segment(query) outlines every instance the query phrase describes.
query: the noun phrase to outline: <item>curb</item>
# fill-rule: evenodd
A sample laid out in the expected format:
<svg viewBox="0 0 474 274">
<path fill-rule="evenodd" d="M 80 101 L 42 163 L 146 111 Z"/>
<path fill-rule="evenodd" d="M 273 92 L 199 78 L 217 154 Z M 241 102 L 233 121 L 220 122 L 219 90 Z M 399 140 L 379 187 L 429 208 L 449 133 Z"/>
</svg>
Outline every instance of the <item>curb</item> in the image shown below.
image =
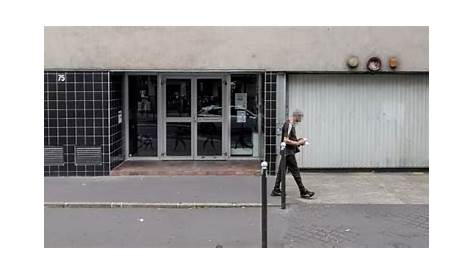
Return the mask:
<svg viewBox="0 0 474 274">
<path fill-rule="evenodd" d="M 260 208 L 262 203 L 153 203 L 131 202 L 45 202 L 44 205 L 45 208 L 172 208 L 176 209 L 189 208 Z M 280 204 L 268 204 L 268 207 L 280 207 Z"/>
</svg>

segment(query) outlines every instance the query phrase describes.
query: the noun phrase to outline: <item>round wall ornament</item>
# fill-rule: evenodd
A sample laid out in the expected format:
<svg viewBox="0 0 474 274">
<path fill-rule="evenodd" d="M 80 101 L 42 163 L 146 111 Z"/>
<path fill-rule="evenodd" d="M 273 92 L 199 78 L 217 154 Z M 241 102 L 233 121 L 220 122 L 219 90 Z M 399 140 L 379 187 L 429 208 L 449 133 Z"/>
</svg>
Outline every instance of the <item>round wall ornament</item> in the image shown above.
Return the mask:
<svg viewBox="0 0 474 274">
<path fill-rule="evenodd" d="M 397 58 L 392 56 L 391 58 L 390 56 L 388 63 L 389 63 L 389 67 L 392 69 L 393 69 L 397 68 L 398 64 L 398 60 Z"/>
<path fill-rule="evenodd" d="M 354 56 L 350 56 L 347 60 L 347 66 L 352 69 L 357 68 L 359 64 L 359 60 L 358 57 Z"/>
<path fill-rule="evenodd" d="M 368 70 L 373 72 L 378 71 L 380 70 L 382 66 L 382 62 L 381 62 L 380 58 L 376 57 L 372 57 L 368 60 L 367 64 L 367 68 Z"/>
</svg>

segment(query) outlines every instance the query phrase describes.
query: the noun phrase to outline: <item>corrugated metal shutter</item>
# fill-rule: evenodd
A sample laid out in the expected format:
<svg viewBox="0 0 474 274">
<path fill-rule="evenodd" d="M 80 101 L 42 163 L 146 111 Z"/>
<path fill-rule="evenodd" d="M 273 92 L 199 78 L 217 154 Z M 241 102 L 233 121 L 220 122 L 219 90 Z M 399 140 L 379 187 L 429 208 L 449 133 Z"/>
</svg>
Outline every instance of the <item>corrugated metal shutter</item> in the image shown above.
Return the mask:
<svg viewBox="0 0 474 274">
<path fill-rule="evenodd" d="M 429 152 L 428 148 L 429 132 L 428 115 L 429 111 L 428 88 L 428 74 L 295 74 L 289 76 L 288 86 L 289 98 L 289 111 L 298 108 L 304 111 L 305 116 L 302 124 L 297 127 L 298 135 L 310 138 L 311 144 L 303 149 L 298 155 L 301 167 L 312 168 L 415 167 L 429 167 Z"/>
</svg>

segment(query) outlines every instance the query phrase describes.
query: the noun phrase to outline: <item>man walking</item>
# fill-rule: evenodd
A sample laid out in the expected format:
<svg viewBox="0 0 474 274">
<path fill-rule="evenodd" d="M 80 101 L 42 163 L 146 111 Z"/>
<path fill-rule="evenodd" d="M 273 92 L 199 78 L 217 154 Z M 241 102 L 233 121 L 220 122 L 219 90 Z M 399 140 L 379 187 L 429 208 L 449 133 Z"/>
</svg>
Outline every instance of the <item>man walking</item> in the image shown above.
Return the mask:
<svg viewBox="0 0 474 274">
<path fill-rule="evenodd" d="M 282 133 L 281 142 L 284 142 L 286 145 L 286 165 L 289 170 L 292 174 L 294 178 L 299 189 L 301 198 L 309 199 L 314 196 L 315 193 L 305 188 L 302 182 L 298 166 L 296 161 L 295 154 L 299 152 L 299 146 L 305 145 L 306 140 L 302 138 L 298 139 L 296 135 L 295 125 L 301 121 L 303 117 L 303 113 L 299 110 L 295 110 L 292 115 L 284 124 L 282 128 Z M 281 192 L 280 188 L 281 176 L 286 176 L 286 170 L 282 170 L 281 161 L 280 163 L 274 188 L 270 196 L 281 196 Z"/>
</svg>

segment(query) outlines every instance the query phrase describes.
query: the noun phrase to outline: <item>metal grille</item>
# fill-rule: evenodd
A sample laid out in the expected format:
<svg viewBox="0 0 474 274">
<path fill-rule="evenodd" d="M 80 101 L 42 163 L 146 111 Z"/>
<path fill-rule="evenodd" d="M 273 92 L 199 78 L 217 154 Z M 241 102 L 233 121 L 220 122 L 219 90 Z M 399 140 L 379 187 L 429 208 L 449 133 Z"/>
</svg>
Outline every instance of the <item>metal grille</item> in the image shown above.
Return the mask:
<svg viewBox="0 0 474 274">
<path fill-rule="evenodd" d="M 54 165 L 64 165 L 64 160 L 63 147 L 45 147 L 44 150 L 44 164 L 45 166 Z"/>
<path fill-rule="evenodd" d="M 76 147 L 75 154 L 75 164 L 78 165 L 101 165 L 102 163 L 102 158 L 101 156 L 102 152 L 100 147 Z"/>
</svg>

